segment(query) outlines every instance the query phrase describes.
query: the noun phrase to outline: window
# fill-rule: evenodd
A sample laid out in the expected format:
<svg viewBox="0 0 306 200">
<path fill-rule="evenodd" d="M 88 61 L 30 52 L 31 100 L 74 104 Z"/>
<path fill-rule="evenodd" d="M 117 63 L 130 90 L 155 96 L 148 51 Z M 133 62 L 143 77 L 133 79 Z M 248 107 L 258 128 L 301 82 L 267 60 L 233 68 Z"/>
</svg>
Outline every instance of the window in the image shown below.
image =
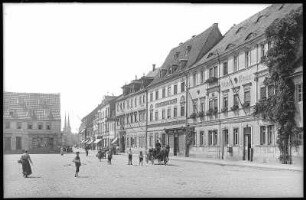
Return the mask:
<svg viewBox="0 0 306 200">
<path fill-rule="evenodd" d="M 164 87 L 162 90 L 162 98 L 165 98 L 166 94 L 166 91 Z"/>
<path fill-rule="evenodd" d="M 38 128 L 39 130 L 43 129 L 43 125 L 42 124 L 38 124 Z"/>
<path fill-rule="evenodd" d="M 197 72 L 194 72 L 193 75 L 193 86 L 196 86 L 197 84 Z"/>
<path fill-rule="evenodd" d="M 174 85 L 174 95 L 177 94 L 177 85 Z M 170 94 L 171 92 L 171 86 L 169 86 L 170 90 Z"/>
<path fill-rule="evenodd" d="M 174 114 L 173 112 L 174 116 L 172 117 L 176 118 L 177 116 L 177 107 L 174 107 Z"/>
<path fill-rule="evenodd" d="M 260 145 L 264 145 L 266 143 L 265 141 L 266 137 L 265 139 L 266 135 L 266 127 L 264 126 L 260 126 Z"/>
<path fill-rule="evenodd" d="M 165 109 L 162 109 L 162 119 L 165 119 Z"/>
<path fill-rule="evenodd" d="M 197 142 L 196 138 L 197 140 L 196 133 L 197 132 L 193 132 L 192 135 L 193 142 L 192 140 L 193 144 L 193 146 L 196 146 Z"/>
<path fill-rule="evenodd" d="M 213 133 L 213 145 L 217 145 L 218 138 L 217 133 L 217 131 L 213 131 L 214 135 Z"/>
<path fill-rule="evenodd" d="M 223 75 L 227 75 L 228 73 L 228 62 L 224 62 L 223 65 Z"/>
<path fill-rule="evenodd" d="M 130 114 L 130 120 L 132 124 L 133 122 L 133 113 Z"/>
<path fill-rule="evenodd" d="M 171 117 L 171 108 L 168 108 L 167 111 L 167 119 L 170 119 Z"/>
<path fill-rule="evenodd" d="M 249 67 L 250 66 L 251 56 L 250 52 L 248 51 L 246 51 L 245 54 L 245 67 Z"/>
<path fill-rule="evenodd" d="M 155 93 L 155 100 L 158 100 L 158 90 L 156 90 Z"/>
<path fill-rule="evenodd" d="M 200 131 L 200 146 L 203 146 L 204 144 L 204 131 Z"/>
<path fill-rule="evenodd" d="M 22 129 L 22 122 L 17 122 L 17 129 Z"/>
<path fill-rule="evenodd" d="M 168 86 L 168 96 L 171 96 L 171 86 Z"/>
<path fill-rule="evenodd" d="M 296 87 L 296 100 L 299 102 L 303 101 L 303 85 L 301 84 L 297 84 Z"/>
<path fill-rule="evenodd" d="M 228 135 L 228 130 L 226 129 L 224 130 L 223 131 L 224 141 L 224 145 L 228 145 L 229 144 L 228 139 L 229 138 Z"/>
<path fill-rule="evenodd" d="M 181 108 L 181 115 L 182 117 L 185 116 L 185 107 L 182 103 Z"/>
<path fill-rule="evenodd" d="M 143 97 L 139 96 L 139 104 L 140 106 L 143 102 L 142 103 L 142 98 Z"/>
<path fill-rule="evenodd" d="M 150 108 L 150 121 L 153 121 L 153 105 L 151 105 Z"/>
<path fill-rule="evenodd" d="M 250 98 L 251 98 L 250 94 L 250 90 L 248 90 L 244 92 L 244 102 L 246 102 L 250 103 Z"/>
<path fill-rule="evenodd" d="M 209 75 L 210 79 L 212 77 L 218 77 L 217 72 L 217 66 L 210 68 L 209 71 Z"/>
<path fill-rule="evenodd" d="M 143 95 L 143 103 L 145 103 L 145 95 Z"/>
<path fill-rule="evenodd" d="M 130 99 L 131 103 L 131 108 L 133 108 L 133 99 Z"/>
<path fill-rule="evenodd" d="M 33 129 L 33 127 L 32 123 L 28 123 L 28 129 Z"/>
<path fill-rule="evenodd" d="M 273 125 L 269 125 L 267 128 L 267 144 L 270 145 L 272 144 L 273 136 L 274 126 Z"/>
<path fill-rule="evenodd" d="M 261 87 L 260 90 L 260 98 L 262 99 L 266 99 L 266 87 Z"/>
<path fill-rule="evenodd" d="M 214 77 L 218 77 L 217 72 L 218 74 L 217 66 L 215 66 L 214 69 Z"/>
<path fill-rule="evenodd" d="M 213 99 L 209 100 L 209 109 L 213 109 L 213 100 L 211 100 Z"/>
<path fill-rule="evenodd" d="M 47 124 L 46 127 L 47 130 L 51 130 L 51 125 L 49 124 Z"/>
<path fill-rule="evenodd" d="M 234 128 L 233 131 L 233 145 L 235 146 L 239 144 L 239 140 L 238 135 L 239 137 L 238 132 L 238 128 Z"/>
<path fill-rule="evenodd" d="M 135 122 L 137 122 L 137 112 L 134 113 Z"/>
<path fill-rule="evenodd" d="M 181 85 L 181 92 L 184 92 L 185 90 L 185 82 L 182 82 Z"/>
<path fill-rule="evenodd" d="M 208 131 L 208 145 L 212 145 L 213 144 L 212 139 L 213 141 L 212 134 L 213 134 L 212 131 Z"/>
<path fill-rule="evenodd" d="M 209 71 L 209 76 L 210 78 L 213 77 L 214 73 L 213 75 L 213 68 L 210 68 Z"/>
<path fill-rule="evenodd" d="M 150 93 L 150 102 L 154 101 L 153 100 L 153 93 Z"/>
<path fill-rule="evenodd" d="M 234 56 L 234 72 L 238 71 L 239 67 L 238 56 Z"/>
<path fill-rule="evenodd" d="M 238 107 L 239 103 L 239 98 L 238 94 L 234 94 L 234 105 L 237 105 Z"/>
<path fill-rule="evenodd" d="M 268 88 L 268 98 L 274 95 L 274 85 L 269 85 Z"/>
<path fill-rule="evenodd" d="M 5 122 L 5 127 L 6 129 L 10 129 L 10 122 Z"/>
<path fill-rule="evenodd" d="M 135 107 L 137 107 L 137 97 L 136 96 L 134 101 L 135 103 Z"/>
<path fill-rule="evenodd" d="M 16 137 L 16 150 L 21 150 L 22 148 L 22 137 Z"/>
<path fill-rule="evenodd" d="M 197 113 L 197 109 L 198 99 L 194 99 L 193 102 L 193 113 Z"/>
<path fill-rule="evenodd" d="M 205 112 L 205 99 L 201 99 L 200 107 L 200 111 L 203 112 Z"/>
<path fill-rule="evenodd" d="M 201 81 L 201 83 L 204 83 L 205 79 L 205 73 L 203 69 L 200 73 Z"/>
<path fill-rule="evenodd" d="M 218 99 L 216 98 L 212 101 L 214 101 L 214 109 L 217 109 L 218 111 Z"/>
<path fill-rule="evenodd" d="M 153 138 L 152 133 L 149 138 L 149 144 L 152 148 L 153 144 Z"/>
<path fill-rule="evenodd" d="M 158 111 L 155 111 L 155 120 L 158 120 Z"/>
<path fill-rule="evenodd" d="M 223 108 L 228 108 L 228 96 L 224 96 L 223 99 Z"/>
</svg>

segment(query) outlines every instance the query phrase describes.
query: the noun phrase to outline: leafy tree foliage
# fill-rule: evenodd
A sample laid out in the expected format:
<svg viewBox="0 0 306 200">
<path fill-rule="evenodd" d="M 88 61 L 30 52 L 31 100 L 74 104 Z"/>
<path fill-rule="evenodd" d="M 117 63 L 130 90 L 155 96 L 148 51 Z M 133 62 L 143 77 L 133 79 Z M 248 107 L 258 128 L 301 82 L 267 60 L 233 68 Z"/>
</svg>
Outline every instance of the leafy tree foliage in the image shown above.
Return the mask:
<svg viewBox="0 0 306 200">
<path fill-rule="evenodd" d="M 271 121 L 279 125 L 277 143 L 281 153 L 280 160 L 286 164 L 291 161 L 289 150 L 290 146 L 294 145 L 295 146 L 299 145 L 296 140 L 298 133 L 302 131 L 302 129 L 297 127 L 294 118 L 296 110 L 294 102 L 294 91 L 295 87 L 291 76 L 296 68 L 302 63 L 303 39 L 303 11 L 301 6 L 298 9 L 291 11 L 288 15 L 281 19 L 277 19 L 267 28 L 265 33 L 268 41 L 272 45 L 263 61 L 267 66 L 269 70 L 269 77 L 265 79 L 264 84 L 269 85 L 274 84 L 275 88 L 275 95 L 261 101 L 255 105 L 254 112 L 254 116 L 261 117 L 265 120 Z"/>
</svg>

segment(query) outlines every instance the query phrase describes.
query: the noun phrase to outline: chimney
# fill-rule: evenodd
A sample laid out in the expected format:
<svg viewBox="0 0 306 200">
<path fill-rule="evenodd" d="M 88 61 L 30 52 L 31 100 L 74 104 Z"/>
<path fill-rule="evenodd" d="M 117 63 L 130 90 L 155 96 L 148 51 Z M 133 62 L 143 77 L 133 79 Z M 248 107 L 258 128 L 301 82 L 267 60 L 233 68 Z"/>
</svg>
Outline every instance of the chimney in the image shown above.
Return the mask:
<svg viewBox="0 0 306 200">
<path fill-rule="evenodd" d="M 155 64 L 153 64 L 153 71 L 155 71 Z"/>
</svg>

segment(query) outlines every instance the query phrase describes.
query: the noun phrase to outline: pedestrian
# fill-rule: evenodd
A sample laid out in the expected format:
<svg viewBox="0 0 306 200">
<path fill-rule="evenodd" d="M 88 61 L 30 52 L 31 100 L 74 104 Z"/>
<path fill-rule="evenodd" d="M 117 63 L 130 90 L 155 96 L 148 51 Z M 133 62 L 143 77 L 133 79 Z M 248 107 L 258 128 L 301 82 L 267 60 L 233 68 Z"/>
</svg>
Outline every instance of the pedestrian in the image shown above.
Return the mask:
<svg viewBox="0 0 306 200">
<path fill-rule="evenodd" d="M 108 164 L 111 164 L 112 154 L 112 152 L 110 150 L 108 151 L 107 152 Z"/>
<path fill-rule="evenodd" d="M 128 152 L 128 165 L 132 165 L 132 154 L 131 147 Z"/>
<path fill-rule="evenodd" d="M 61 156 L 63 156 L 64 152 L 63 147 L 62 148 L 61 146 L 60 151 Z"/>
<path fill-rule="evenodd" d="M 22 155 L 21 156 L 20 160 L 18 162 L 22 164 L 23 175 L 26 179 L 30 174 L 31 176 L 32 172 L 30 164 L 30 162 L 33 166 L 33 163 L 31 159 L 29 153 L 28 155 L 27 150 L 24 150 Z"/>
<path fill-rule="evenodd" d="M 102 152 L 103 151 L 99 150 L 96 156 L 96 158 L 97 156 L 99 160 L 101 163 L 102 156 Z"/>
<path fill-rule="evenodd" d="M 145 155 L 146 165 L 148 165 L 149 158 L 148 151 L 147 149 L 145 152 Z"/>
<path fill-rule="evenodd" d="M 141 150 L 139 153 L 139 166 L 140 164 L 143 165 L 143 152 Z"/>
<path fill-rule="evenodd" d="M 85 148 L 86 154 L 87 157 L 88 155 L 88 147 Z"/>
<path fill-rule="evenodd" d="M 79 152 L 76 152 L 76 156 L 73 160 L 72 162 L 74 162 L 76 167 L 76 170 L 75 177 L 77 177 L 79 172 L 79 169 L 81 165 L 81 161 L 79 156 Z"/>
</svg>

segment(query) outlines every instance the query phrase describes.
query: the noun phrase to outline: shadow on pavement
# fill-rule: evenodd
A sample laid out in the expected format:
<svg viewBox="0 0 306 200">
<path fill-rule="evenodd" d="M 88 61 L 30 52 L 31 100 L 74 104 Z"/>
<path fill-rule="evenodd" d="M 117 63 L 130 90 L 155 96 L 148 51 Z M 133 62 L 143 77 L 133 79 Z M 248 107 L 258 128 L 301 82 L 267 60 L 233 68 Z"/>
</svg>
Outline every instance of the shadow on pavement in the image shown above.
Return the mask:
<svg viewBox="0 0 306 200">
<path fill-rule="evenodd" d="M 89 176 L 79 176 L 76 178 L 89 178 Z"/>
<path fill-rule="evenodd" d="M 42 178 L 38 176 L 28 176 L 30 177 L 26 177 L 29 178 Z"/>
</svg>

